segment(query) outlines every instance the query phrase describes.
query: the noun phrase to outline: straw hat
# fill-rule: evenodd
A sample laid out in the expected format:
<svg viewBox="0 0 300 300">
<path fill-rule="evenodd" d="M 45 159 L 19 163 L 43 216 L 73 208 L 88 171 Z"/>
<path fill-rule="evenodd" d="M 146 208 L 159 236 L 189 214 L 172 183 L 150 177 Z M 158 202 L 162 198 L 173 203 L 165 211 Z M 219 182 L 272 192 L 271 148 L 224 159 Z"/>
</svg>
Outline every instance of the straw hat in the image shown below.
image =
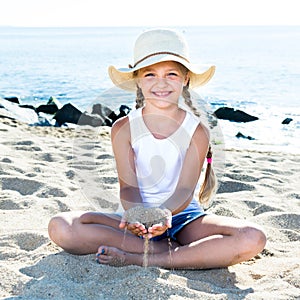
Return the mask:
<svg viewBox="0 0 300 300">
<path fill-rule="evenodd" d="M 187 44 L 183 36 L 175 31 L 167 29 L 154 29 L 143 32 L 137 39 L 134 48 L 134 64 L 129 66 L 128 68 L 120 68 L 118 69 L 111 65 L 108 70 L 110 78 L 115 85 L 125 90 L 134 91 L 136 90 L 136 85 L 133 76 L 133 72 L 147 66 L 153 65 L 153 64 L 166 61 L 175 61 L 180 63 L 186 67 L 190 72 L 190 88 L 195 88 L 208 82 L 214 74 L 215 70 L 215 66 L 208 67 L 203 65 L 197 65 L 190 63 Z"/>
</svg>

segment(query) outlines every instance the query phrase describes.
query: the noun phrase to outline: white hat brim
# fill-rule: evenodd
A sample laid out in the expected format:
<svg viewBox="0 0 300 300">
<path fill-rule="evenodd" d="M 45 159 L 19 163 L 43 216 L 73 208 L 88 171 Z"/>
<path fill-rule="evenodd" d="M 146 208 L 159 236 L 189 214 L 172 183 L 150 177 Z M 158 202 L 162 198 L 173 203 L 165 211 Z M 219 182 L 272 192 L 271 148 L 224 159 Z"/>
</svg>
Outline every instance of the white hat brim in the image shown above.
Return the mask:
<svg viewBox="0 0 300 300">
<path fill-rule="evenodd" d="M 141 62 L 136 66 L 132 68 L 120 68 L 118 69 L 111 65 L 108 70 L 109 75 L 113 83 L 117 86 L 125 90 L 132 91 L 136 91 L 136 84 L 133 76 L 133 72 L 145 67 L 161 62 L 168 61 L 175 61 L 180 63 L 186 67 L 190 72 L 190 82 L 189 84 L 190 88 L 195 88 L 205 84 L 212 78 L 215 72 L 215 66 L 199 65 L 192 64 L 180 57 L 174 55 L 168 54 L 160 54 L 149 57 Z"/>
</svg>

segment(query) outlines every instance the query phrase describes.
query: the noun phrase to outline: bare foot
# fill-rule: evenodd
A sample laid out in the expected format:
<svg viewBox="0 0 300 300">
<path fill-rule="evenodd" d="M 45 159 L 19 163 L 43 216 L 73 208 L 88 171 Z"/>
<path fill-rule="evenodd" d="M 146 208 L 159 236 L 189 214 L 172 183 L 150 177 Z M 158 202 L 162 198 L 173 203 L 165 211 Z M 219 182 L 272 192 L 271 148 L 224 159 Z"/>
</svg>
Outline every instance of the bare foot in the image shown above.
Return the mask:
<svg viewBox="0 0 300 300">
<path fill-rule="evenodd" d="M 101 264 L 109 264 L 107 265 L 118 267 L 128 265 L 142 265 L 142 263 L 138 263 L 140 255 L 126 252 L 114 247 L 101 246 L 98 248 L 98 252 L 96 255 L 96 261 Z"/>
</svg>

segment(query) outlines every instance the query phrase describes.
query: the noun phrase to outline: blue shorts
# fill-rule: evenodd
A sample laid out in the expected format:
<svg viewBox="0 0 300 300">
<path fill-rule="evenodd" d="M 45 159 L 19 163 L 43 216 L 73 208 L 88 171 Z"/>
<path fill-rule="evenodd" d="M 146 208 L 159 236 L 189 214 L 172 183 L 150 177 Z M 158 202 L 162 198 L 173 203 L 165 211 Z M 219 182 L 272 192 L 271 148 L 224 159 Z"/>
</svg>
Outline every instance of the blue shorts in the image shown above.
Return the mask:
<svg viewBox="0 0 300 300">
<path fill-rule="evenodd" d="M 172 227 L 168 229 L 165 233 L 159 236 L 157 236 L 151 239 L 153 241 L 159 241 L 163 239 L 170 238 L 175 241 L 177 240 L 176 236 L 179 232 L 182 229 L 187 225 L 193 221 L 197 219 L 206 215 L 207 215 L 203 210 L 198 204 L 197 202 L 193 200 L 187 208 L 183 211 L 177 214 L 172 217 Z"/>
</svg>

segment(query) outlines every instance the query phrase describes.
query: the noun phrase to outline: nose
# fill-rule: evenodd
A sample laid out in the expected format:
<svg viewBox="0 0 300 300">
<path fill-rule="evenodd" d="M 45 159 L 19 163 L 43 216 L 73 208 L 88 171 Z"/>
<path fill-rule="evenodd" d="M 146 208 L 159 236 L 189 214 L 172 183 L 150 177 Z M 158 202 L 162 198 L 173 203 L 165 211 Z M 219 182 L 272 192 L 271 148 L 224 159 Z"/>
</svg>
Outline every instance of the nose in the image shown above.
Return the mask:
<svg viewBox="0 0 300 300">
<path fill-rule="evenodd" d="M 168 85 L 167 80 L 168 79 L 162 78 L 156 78 L 156 83 L 157 87 L 162 88 L 167 86 Z"/>
</svg>

